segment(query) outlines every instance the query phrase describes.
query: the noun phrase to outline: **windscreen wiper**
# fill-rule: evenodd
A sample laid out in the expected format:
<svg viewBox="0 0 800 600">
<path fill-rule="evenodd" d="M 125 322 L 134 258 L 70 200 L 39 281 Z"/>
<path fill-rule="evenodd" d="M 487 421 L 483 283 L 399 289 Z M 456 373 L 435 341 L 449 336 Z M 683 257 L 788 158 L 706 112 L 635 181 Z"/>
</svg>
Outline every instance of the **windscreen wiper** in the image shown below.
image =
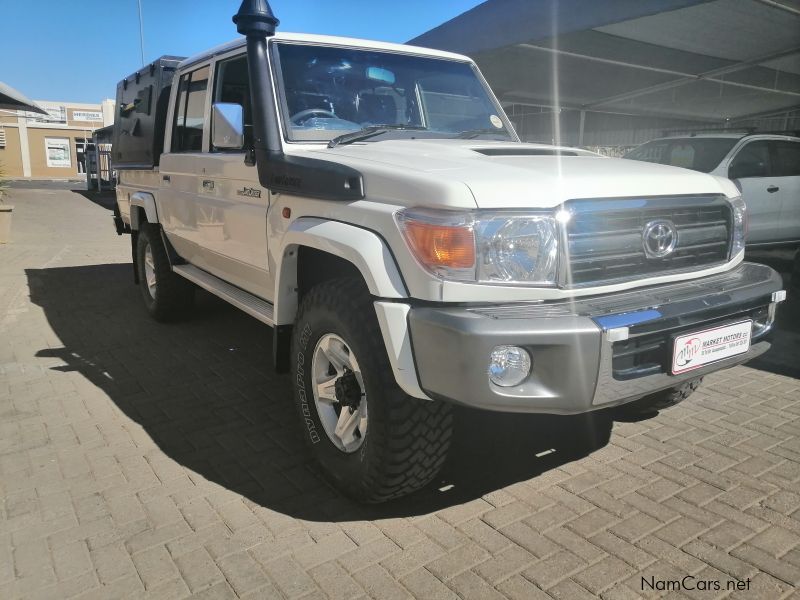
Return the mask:
<svg viewBox="0 0 800 600">
<path fill-rule="evenodd" d="M 453 137 L 453 139 L 472 139 L 478 136 L 478 135 L 487 134 L 503 135 L 507 137 L 510 137 L 509 133 L 504 129 L 490 128 L 482 128 L 480 129 L 473 129 L 460 132 Z"/>
<path fill-rule="evenodd" d="M 428 128 L 421 126 L 415 126 L 400 124 L 382 124 L 380 125 L 374 125 L 366 127 L 360 130 L 341 135 L 331 139 L 327 146 L 329 148 L 333 148 L 339 145 L 346 145 L 357 141 L 361 141 L 394 130 L 425 130 Z"/>
</svg>

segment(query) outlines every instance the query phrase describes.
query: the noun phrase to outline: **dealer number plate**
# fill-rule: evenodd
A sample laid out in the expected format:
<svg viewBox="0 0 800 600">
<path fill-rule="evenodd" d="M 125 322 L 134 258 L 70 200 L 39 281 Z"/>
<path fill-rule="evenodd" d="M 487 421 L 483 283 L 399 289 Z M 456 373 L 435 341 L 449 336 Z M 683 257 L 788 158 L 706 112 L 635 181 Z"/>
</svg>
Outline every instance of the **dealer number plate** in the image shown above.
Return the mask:
<svg viewBox="0 0 800 600">
<path fill-rule="evenodd" d="M 742 322 L 677 336 L 674 341 L 672 365 L 672 374 L 677 374 L 689 371 L 708 364 L 747 352 L 750 346 L 752 326 L 752 321 L 748 320 Z"/>
</svg>

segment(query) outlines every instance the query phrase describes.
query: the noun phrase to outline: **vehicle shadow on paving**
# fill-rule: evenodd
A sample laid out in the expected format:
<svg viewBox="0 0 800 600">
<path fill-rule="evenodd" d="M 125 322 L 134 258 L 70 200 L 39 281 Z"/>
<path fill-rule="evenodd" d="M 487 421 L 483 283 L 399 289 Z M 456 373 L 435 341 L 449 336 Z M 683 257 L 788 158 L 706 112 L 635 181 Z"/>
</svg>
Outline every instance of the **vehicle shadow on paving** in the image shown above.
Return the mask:
<svg viewBox="0 0 800 600">
<path fill-rule="evenodd" d="M 449 462 L 436 482 L 415 495 L 379 506 L 365 507 L 348 501 L 325 484 L 306 453 L 292 403 L 289 377 L 276 374 L 271 367 L 271 329 L 204 292 L 198 294 L 197 308 L 180 323 L 158 324 L 146 315 L 128 263 L 26 270 L 33 302 L 41 307 L 64 348 L 42 349 L 36 356 L 60 358 L 56 371 L 77 371 L 101 390 L 131 419 L 138 423 L 168 457 L 205 478 L 242 495 L 257 504 L 304 520 L 333 521 L 418 515 L 461 503 L 517 482 L 526 481 L 588 453 L 584 419 L 568 417 L 537 417 L 499 414 L 461 409 L 456 411 L 457 430 Z M 611 421 L 601 414 L 593 417 L 602 423 L 595 447 L 607 444 Z"/>
<path fill-rule="evenodd" d="M 116 203 L 116 193 L 112 190 L 106 190 L 99 192 L 94 190 L 80 189 L 72 189 L 71 191 L 76 194 L 80 195 L 101 207 L 112 211 Z"/>
</svg>

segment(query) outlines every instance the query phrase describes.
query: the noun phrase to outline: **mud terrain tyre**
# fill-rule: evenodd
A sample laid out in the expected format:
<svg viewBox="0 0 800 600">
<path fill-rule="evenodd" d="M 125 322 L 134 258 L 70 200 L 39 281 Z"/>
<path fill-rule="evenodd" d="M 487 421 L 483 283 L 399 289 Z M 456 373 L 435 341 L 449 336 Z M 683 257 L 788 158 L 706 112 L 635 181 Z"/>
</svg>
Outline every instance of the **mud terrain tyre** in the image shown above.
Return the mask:
<svg viewBox="0 0 800 600">
<path fill-rule="evenodd" d="M 192 306 L 194 295 L 194 286 L 187 280 L 172 271 L 164 244 L 158 226 L 144 223 L 137 236 L 136 253 L 136 262 L 140 287 L 145 306 L 150 314 L 155 320 L 164 322 L 175 320 L 183 316 Z"/>
<path fill-rule="evenodd" d="M 306 294 L 301 303 L 293 332 L 291 351 L 291 368 L 296 406 L 299 412 L 304 437 L 314 457 L 332 483 L 346 495 L 360 502 L 371 503 L 382 502 L 408 494 L 422 488 L 436 476 L 445 461 L 452 435 L 452 408 L 444 402 L 421 400 L 408 396 L 397 386 L 388 358 L 372 301 L 364 282 L 358 278 L 340 278 L 317 285 Z"/>
</svg>

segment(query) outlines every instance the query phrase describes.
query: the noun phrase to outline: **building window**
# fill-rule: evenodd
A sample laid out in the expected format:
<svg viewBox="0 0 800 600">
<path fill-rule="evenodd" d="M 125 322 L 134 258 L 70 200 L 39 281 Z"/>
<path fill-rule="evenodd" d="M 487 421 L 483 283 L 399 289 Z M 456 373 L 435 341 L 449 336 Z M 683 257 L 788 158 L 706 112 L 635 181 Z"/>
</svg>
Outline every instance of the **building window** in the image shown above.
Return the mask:
<svg viewBox="0 0 800 600">
<path fill-rule="evenodd" d="M 48 167 L 71 167 L 70 143 L 69 138 L 45 138 L 46 159 Z"/>
</svg>

